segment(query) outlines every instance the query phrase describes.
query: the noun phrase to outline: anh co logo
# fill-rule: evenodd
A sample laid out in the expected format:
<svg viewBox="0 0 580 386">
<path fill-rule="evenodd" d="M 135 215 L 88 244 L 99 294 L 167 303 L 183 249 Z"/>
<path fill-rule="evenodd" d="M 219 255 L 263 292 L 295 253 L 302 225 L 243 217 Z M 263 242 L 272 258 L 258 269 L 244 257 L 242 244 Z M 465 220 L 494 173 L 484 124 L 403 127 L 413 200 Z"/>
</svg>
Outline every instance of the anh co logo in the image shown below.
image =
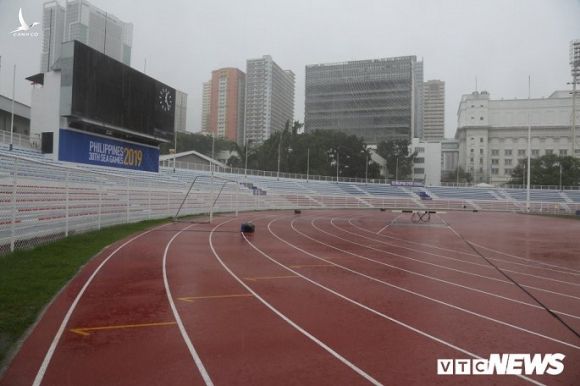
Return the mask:
<svg viewBox="0 0 580 386">
<path fill-rule="evenodd" d="M 40 33 L 29 31 L 40 23 L 36 22 L 33 22 L 33 23 L 29 25 L 24 19 L 22 14 L 22 10 L 20 7 L 19 12 L 19 18 L 20 26 L 16 29 L 15 30 L 10 32 L 14 37 L 36 37 L 40 35 L 38 34 Z"/>
<path fill-rule="evenodd" d="M 490 354 L 489 359 L 437 359 L 437 374 L 440 375 L 542 375 L 558 375 L 563 372 L 565 355 L 560 353 L 555 353 L 551 354 Z"/>
</svg>

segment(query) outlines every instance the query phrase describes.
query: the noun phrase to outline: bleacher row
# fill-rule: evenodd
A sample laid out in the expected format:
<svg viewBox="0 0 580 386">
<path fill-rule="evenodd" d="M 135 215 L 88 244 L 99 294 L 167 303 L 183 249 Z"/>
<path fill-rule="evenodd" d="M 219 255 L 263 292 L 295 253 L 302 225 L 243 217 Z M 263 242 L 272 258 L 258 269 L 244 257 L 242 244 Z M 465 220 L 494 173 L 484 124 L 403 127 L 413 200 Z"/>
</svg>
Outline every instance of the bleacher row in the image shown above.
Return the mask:
<svg viewBox="0 0 580 386">
<path fill-rule="evenodd" d="M 238 181 L 243 184 L 243 189 L 255 187 L 267 195 L 341 196 L 351 196 L 363 199 L 376 198 L 410 199 L 417 200 L 422 191 L 434 200 L 526 202 L 526 191 L 522 189 L 511 189 L 484 187 L 444 187 L 440 186 L 416 187 L 393 186 L 386 184 L 318 181 L 297 179 L 251 176 L 223 173 L 216 173 L 215 176 L 219 178 Z M 87 165 L 66 163 L 53 160 L 35 150 L 16 147 L 10 152 L 7 145 L 0 144 L 0 155 L 15 155 L 39 162 L 34 167 L 29 164 L 20 166 L 18 172 L 19 177 L 28 177 L 35 180 L 45 180 L 49 182 L 58 182 L 67 179 L 71 182 L 82 183 L 88 172 L 92 172 L 91 182 L 94 182 L 95 176 L 103 175 L 103 183 L 115 185 L 118 178 L 118 185 L 145 186 L 152 184 L 182 189 L 188 186 L 196 176 L 205 176 L 196 182 L 197 187 L 210 186 L 209 172 L 184 169 L 174 169 L 160 166 L 160 173 L 153 173 L 130 170 L 109 168 Z M 531 189 L 530 200 L 535 202 L 580 204 L 580 190 L 549 190 Z M 7 178 L 14 166 L 11 157 L 0 157 L 0 178 Z M 239 189 L 231 184 L 225 184 L 224 191 L 231 191 Z M 60 170 L 59 166 L 64 165 L 68 168 Z M 46 172 L 50 167 L 50 173 Z"/>
</svg>

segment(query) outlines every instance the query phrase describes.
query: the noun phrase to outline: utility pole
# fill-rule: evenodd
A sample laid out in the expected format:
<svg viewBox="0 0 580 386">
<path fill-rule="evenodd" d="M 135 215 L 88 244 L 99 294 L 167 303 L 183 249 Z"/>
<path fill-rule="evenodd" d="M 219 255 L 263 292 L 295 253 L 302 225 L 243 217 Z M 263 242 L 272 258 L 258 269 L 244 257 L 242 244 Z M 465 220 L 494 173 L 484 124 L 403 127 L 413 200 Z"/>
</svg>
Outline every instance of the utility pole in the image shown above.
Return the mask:
<svg viewBox="0 0 580 386">
<path fill-rule="evenodd" d="M 526 198 L 526 204 L 527 212 L 531 211 L 530 210 L 530 185 L 531 153 L 531 122 L 530 118 L 531 100 L 531 75 L 528 78 L 528 107 L 527 112 L 528 112 L 527 116 L 528 122 L 528 135 L 527 158 L 527 177 Z"/>
</svg>

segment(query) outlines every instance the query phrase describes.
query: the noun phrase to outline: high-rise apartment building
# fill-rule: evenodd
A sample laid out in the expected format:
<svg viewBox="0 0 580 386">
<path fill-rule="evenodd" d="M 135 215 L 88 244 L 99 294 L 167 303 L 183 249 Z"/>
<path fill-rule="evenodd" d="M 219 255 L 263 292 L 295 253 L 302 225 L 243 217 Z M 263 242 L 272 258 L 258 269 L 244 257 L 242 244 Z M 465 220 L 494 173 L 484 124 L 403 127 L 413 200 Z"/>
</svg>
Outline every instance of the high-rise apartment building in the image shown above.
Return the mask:
<svg viewBox="0 0 580 386">
<path fill-rule="evenodd" d="M 214 133 L 217 137 L 224 138 L 243 144 L 243 132 L 245 101 L 245 74 L 237 68 L 222 68 L 212 72 L 210 97 L 209 126 L 209 132 Z"/>
<path fill-rule="evenodd" d="M 77 40 L 125 64 L 130 66 L 133 34 L 133 25 L 122 21 L 115 16 L 94 6 L 85 0 L 71 0 L 66 2 L 66 10 L 56 1 L 45 3 L 43 13 L 43 44 L 41 64 L 41 71 L 46 72 L 60 57 L 60 46 L 63 42 Z"/>
<path fill-rule="evenodd" d="M 55 1 L 51 1 L 43 4 L 43 16 L 42 23 L 43 37 L 41 59 L 41 72 L 48 72 L 61 55 L 61 46 L 64 40 L 65 8 Z"/>
<path fill-rule="evenodd" d="M 175 106 L 175 132 L 186 132 L 187 106 L 187 94 L 181 91 L 177 90 L 176 89 Z"/>
<path fill-rule="evenodd" d="M 423 130 L 422 137 L 424 141 L 433 142 L 440 142 L 444 137 L 444 120 L 445 98 L 445 82 L 438 80 L 430 80 L 424 83 L 423 114 Z"/>
<path fill-rule="evenodd" d="M 208 82 L 203 82 L 202 91 L 202 103 L 201 126 L 201 132 L 206 133 L 210 133 L 210 115 L 211 93 L 211 80 L 207 81 Z"/>
<path fill-rule="evenodd" d="M 409 139 L 417 136 L 416 132 L 422 123 L 422 117 L 419 113 L 422 108 L 423 62 L 417 62 L 416 56 L 414 56 L 310 65 L 306 66 L 305 130 L 310 131 L 320 129 L 337 130 L 363 137 L 367 143 L 375 144 L 383 140 L 402 139 Z"/>
<path fill-rule="evenodd" d="M 260 144 L 269 138 L 272 133 L 283 130 L 288 121 L 292 124 L 294 109 L 294 97 L 295 77 L 292 71 L 284 70 L 274 62 L 270 56 L 265 55 L 261 58 L 247 60 L 246 75 L 246 94 L 245 99 L 246 105 L 244 131 L 241 143 L 250 141 L 254 144 Z"/>
</svg>

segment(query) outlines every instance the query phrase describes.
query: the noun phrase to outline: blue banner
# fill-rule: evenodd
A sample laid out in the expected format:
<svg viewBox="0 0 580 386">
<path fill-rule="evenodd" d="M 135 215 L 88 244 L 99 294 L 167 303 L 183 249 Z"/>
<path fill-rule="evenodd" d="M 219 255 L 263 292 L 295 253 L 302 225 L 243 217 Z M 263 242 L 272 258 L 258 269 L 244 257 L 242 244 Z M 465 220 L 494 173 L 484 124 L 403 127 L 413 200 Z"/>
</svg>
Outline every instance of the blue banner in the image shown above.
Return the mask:
<svg viewBox="0 0 580 386">
<path fill-rule="evenodd" d="M 154 172 L 158 172 L 159 168 L 159 149 L 136 144 L 110 138 L 105 138 L 75 131 L 63 129 L 60 129 L 59 142 L 59 160 L 64 161 L 121 168 Z"/>
</svg>

